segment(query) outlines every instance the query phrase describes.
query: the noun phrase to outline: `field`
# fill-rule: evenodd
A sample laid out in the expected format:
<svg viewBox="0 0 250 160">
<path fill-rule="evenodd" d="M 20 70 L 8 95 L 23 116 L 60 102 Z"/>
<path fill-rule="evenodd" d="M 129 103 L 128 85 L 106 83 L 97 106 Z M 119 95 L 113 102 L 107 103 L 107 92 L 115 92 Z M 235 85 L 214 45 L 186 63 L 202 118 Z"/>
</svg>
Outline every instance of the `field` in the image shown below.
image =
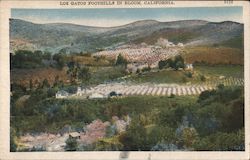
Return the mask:
<svg viewBox="0 0 250 160">
<path fill-rule="evenodd" d="M 233 64 L 242 65 L 244 64 L 244 60 L 243 51 L 244 50 L 236 48 L 220 47 L 187 47 L 183 52 L 183 56 L 186 62 L 188 63 L 192 63 L 211 64 Z"/>
<path fill-rule="evenodd" d="M 196 66 L 195 69 L 198 73 L 203 74 L 210 77 L 215 76 L 213 77 L 224 76 L 228 77 L 243 78 L 244 76 L 244 67 L 240 65 L 219 65 L 215 66 Z"/>
<path fill-rule="evenodd" d="M 33 84 L 36 85 L 43 82 L 46 78 L 51 86 L 55 81 L 56 77 L 59 77 L 59 80 L 64 81 L 62 82 L 67 83 L 68 77 L 65 69 L 61 70 L 59 70 L 55 68 L 47 67 L 49 68 L 43 68 L 25 69 L 15 69 L 11 70 L 11 75 L 10 80 L 11 78 L 11 83 L 15 83 L 28 87 L 30 84 L 30 80 L 32 80 Z"/>
<path fill-rule="evenodd" d="M 198 66 L 194 66 L 194 70 L 192 73 L 192 77 L 191 77 L 186 74 L 190 72 L 191 71 L 187 71 L 179 70 L 181 71 L 167 70 L 167 69 L 154 72 L 150 72 L 144 73 L 140 75 L 133 75 L 130 77 L 126 79 L 126 80 L 138 83 L 144 83 L 148 82 L 153 83 L 171 83 L 184 84 L 189 82 L 194 84 L 196 83 L 200 83 L 202 82 L 201 78 L 201 74 L 207 78 L 207 81 L 219 80 L 219 76 L 238 78 L 243 78 L 244 76 L 244 70 L 243 66 L 239 65 L 216 65 L 212 66 L 202 65 L 196 65 Z"/>
</svg>

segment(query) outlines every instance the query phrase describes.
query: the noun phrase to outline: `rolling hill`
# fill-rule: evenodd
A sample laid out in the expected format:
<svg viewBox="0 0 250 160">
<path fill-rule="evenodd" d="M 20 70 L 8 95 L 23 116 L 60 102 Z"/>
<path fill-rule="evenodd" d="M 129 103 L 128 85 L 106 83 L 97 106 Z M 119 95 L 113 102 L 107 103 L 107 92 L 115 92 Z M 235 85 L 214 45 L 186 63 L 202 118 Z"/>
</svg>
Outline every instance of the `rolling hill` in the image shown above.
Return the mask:
<svg viewBox="0 0 250 160">
<path fill-rule="evenodd" d="M 18 49 L 41 50 L 45 51 L 46 50 L 55 53 L 62 51 L 67 53 L 80 52 L 94 52 L 100 49 L 115 47 L 123 44 L 132 43 L 138 44 L 144 42 L 148 44 L 153 44 L 160 38 L 165 38 L 175 43 L 181 42 L 188 46 L 198 46 L 219 45 L 242 48 L 243 44 L 243 24 L 227 21 L 218 23 L 198 20 L 188 20 L 168 22 L 161 22 L 153 20 L 147 20 L 137 21 L 126 25 L 114 27 L 96 27 L 62 23 L 37 24 L 22 20 L 16 19 L 10 19 L 10 39 L 11 53 Z M 231 45 L 236 41 L 238 45 Z"/>
</svg>

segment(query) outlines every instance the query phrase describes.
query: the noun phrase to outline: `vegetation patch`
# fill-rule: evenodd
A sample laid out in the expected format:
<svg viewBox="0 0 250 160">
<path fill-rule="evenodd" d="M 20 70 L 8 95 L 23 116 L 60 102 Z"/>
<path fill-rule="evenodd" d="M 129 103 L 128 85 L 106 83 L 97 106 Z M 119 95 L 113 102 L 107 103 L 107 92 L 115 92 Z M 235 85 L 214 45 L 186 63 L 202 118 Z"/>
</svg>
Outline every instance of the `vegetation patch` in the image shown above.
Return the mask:
<svg viewBox="0 0 250 160">
<path fill-rule="evenodd" d="M 200 64 L 207 64 L 211 65 L 216 64 L 234 64 L 243 65 L 244 63 L 244 58 L 243 51 L 242 49 L 223 47 L 186 47 L 183 52 L 183 56 L 185 60 L 187 63 Z"/>
</svg>

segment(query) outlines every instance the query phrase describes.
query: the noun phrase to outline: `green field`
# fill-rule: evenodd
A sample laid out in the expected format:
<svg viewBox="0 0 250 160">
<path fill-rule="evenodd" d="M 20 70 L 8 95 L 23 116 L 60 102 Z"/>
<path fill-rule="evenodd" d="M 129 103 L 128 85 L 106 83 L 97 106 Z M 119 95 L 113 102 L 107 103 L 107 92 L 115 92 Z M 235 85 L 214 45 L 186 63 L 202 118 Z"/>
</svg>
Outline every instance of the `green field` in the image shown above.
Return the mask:
<svg viewBox="0 0 250 160">
<path fill-rule="evenodd" d="M 244 67 L 240 65 L 219 65 L 217 66 L 197 66 L 196 65 L 195 70 L 201 74 L 203 74 L 209 76 L 222 76 L 238 78 L 243 78 L 244 76 Z"/>
<path fill-rule="evenodd" d="M 133 75 L 127 79 L 127 80 L 138 83 L 144 83 L 148 82 L 155 83 L 183 83 L 183 78 L 186 77 L 183 71 L 164 70 L 163 70 L 161 70 L 157 72 L 150 72 L 144 73 L 140 75 Z"/>
<path fill-rule="evenodd" d="M 148 83 L 146 82 L 155 83 L 174 83 L 181 84 L 189 82 L 194 83 L 200 83 L 202 82 L 200 76 L 204 76 L 209 79 L 206 80 L 218 80 L 220 76 L 230 77 L 239 78 L 243 78 L 244 76 L 244 67 L 240 65 L 223 65 L 207 66 L 203 65 L 205 66 L 194 66 L 194 69 L 192 73 L 192 77 L 186 76 L 189 71 L 161 70 L 160 70 L 156 72 L 148 72 L 141 74 L 140 74 L 133 75 L 126 80 L 138 83 Z"/>
<path fill-rule="evenodd" d="M 114 80 L 120 77 L 126 76 L 124 71 L 125 71 L 124 67 L 120 66 L 113 66 L 109 67 L 90 67 L 91 79 L 90 77 L 89 83 L 91 84 L 95 84 L 97 85 L 101 83 Z"/>
</svg>

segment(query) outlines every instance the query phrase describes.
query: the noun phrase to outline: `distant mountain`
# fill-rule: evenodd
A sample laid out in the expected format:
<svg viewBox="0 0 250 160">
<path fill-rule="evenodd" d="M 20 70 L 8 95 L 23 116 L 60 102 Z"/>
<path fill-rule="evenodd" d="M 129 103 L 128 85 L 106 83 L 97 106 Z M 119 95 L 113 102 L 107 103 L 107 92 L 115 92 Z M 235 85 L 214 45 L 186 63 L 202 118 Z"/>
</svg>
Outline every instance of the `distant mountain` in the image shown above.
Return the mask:
<svg viewBox="0 0 250 160">
<path fill-rule="evenodd" d="M 62 23 L 37 24 L 17 19 L 10 19 L 10 29 L 11 51 L 13 52 L 18 49 L 45 50 L 55 53 L 61 51 L 68 53 L 77 52 L 92 52 L 109 47 L 113 47 L 129 43 L 135 43 L 135 44 L 144 42 L 149 44 L 153 44 L 160 38 L 165 38 L 175 43 L 181 42 L 187 45 L 211 45 L 216 44 L 230 45 L 238 40 L 242 39 L 243 31 L 243 24 L 228 21 L 219 23 L 197 20 L 188 20 L 168 22 L 161 22 L 153 20 L 147 20 L 137 21 L 126 25 L 114 27 L 96 27 Z M 241 46 L 243 44 L 239 44 L 237 47 Z"/>
</svg>

